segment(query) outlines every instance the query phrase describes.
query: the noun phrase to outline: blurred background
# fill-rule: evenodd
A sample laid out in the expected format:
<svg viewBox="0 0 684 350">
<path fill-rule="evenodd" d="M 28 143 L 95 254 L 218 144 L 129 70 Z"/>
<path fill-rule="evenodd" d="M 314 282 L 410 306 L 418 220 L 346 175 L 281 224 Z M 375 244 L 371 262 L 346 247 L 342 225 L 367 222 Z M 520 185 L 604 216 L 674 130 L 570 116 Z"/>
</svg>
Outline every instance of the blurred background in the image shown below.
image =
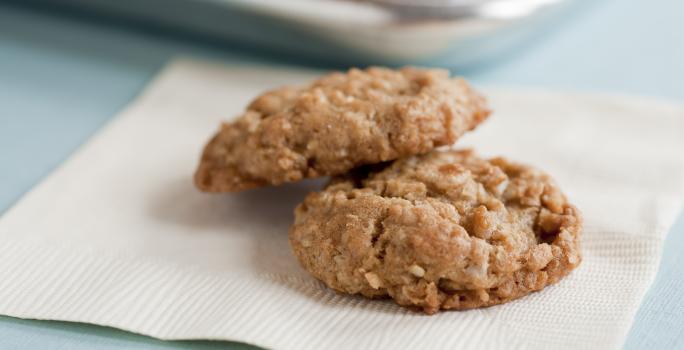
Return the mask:
<svg viewBox="0 0 684 350">
<path fill-rule="evenodd" d="M 301 65 L 327 69 L 369 64 L 398 65 L 415 64 L 447 67 L 478 82 L 489 84 L 558 86 L 564 88 L 621 92 L 683 98 L 684 90 L 678 80 L 684 76 L 680 63 L 684 61 L 681 18 L 684 6 L 680 0 L 442 0 L 121 0 L 0 0 L 0 40 L 23 43 L 21 50 L 8 52 L 1 57 L 7 65 L 16 65 L 20 53 L 29 54 L 29 50 L 82 61 L 117 63 L 116 69 L 156 68 L 175 55 L 211 56 L 229 60 Z M 50 59 L 50 66 L 32 72 L 39 77 L 44 69 L 63 69 L 61 62 Z M 25 65 L 39 62 L 39 58 L 29 57 Z"/>
<path fill-rule="evenodd" d="M 70 155 L 97 130 L 129 103 L 166 63 L 178 55 L 205 58 L 232 64 L 283 65 L 329 70 L 374 64 L 397 66 L 409 64 L 446 67 L 478 84 L 529 88 L 642 95 L 684 102 L 684 0 L 357 0 L 0 0 L 0 214 Z M 667 240 L 660 273 L 642 306 L 625 348 L 684 348 L 684 259 L 678 252 L 684 250 L 684 220 L 680 219 Z M 165 343 L 99 327 L 0 318 L 0 348 L 206 348 L 235 347 L 230 343 Z"/>
<path fill-rule="evenodd" d="M 372 0 L 363 1 L 343 0 L 165 0 L 121 1 L 97 0 L 31 0 L 21 2 L 50 6 L 54 9 L 126 22 L 126 26 L 135 26 L 141 29 L 163 29 L 240 46 L 239 48 L 267 54 L 277 54 L 283 58 L 317 64 L 346 65 L 382 64 L 390 65 L 416 64 L 461 67 L 483 63 L 537 33 L 546 24 L 558 21 L 572 0 Z"/>
</svg>

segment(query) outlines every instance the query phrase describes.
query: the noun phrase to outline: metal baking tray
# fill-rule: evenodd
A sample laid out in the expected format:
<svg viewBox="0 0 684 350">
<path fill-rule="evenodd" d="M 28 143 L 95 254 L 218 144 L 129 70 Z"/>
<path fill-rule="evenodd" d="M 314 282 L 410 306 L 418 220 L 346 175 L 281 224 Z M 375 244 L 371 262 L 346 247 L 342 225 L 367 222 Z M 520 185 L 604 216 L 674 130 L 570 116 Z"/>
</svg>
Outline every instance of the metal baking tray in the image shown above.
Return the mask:
<svg viewBox="0 0 684 350">
<path fill-rule="evenodd" d="M 564 13 L 572 0 L 386 0 L 363 1 L 343 0 L 64 0 L 30 0 L 34 3 L 48 3 L 54 6 L 76 8 L 82 11 L 126 18 L 140 24 L 193 32 L 224 40 L 226 46 L 236 43 L 273 54 L 344 65 L 363 64 L 401 65 L 405 64 L 438 65 L 455 68 L 470 65 L 498 57 L 522 42 L 547 31 L 547 27 L 559 25 L 559 14 Z"/>
</svg>

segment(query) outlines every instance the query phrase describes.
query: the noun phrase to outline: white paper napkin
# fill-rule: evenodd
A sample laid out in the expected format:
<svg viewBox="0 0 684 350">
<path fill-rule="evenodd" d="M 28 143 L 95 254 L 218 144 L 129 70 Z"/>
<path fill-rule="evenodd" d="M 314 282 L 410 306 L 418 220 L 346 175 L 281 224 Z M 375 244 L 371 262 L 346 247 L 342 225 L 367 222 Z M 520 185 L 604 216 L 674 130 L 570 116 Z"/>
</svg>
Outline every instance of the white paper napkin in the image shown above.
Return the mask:
<svg viewBox="0 0 684 350">
<path fill-rule="evenodd" d="M 583 211 L 586 223 L 583 239 L 584 261 L 580 268 L 559 284 L 509 304 L 464 312 L 451 311 L 429 316 L 405 310 L 388 301 L 375 301 L 333 293 L 302 270 L 290 251 L 286 237 L 295 204 L 323 182 L 315 181 L 236 194 L 208 195 L 194 190 L 191 180 L 202 146 L 223 119 L 237 115 L 251 98 L 263 90 L 287 83 L 302 83 L 312 78 L 314 73 L 256 67 L 228 67 L 192 61 L 177 61 L 165 69 L 143 95 L 0 219 L 0 314 L 26 318 L 65 320 L 111 326 L 164 339 L 220 339 L 240 341 L 276 349 L 393 348 L 565 348 L 608 349 L 621 347 L 639 304 L 656 273 L 663 239 L 679 210 L 684 192 L 684 108 L 648 99 L 505 90 L 488 91 L 496 111 L 489 121 L 459 143 L 473 145 L 485 156 L 501 155 L 537 166 L 553 174 L 574 203 Z"/>
</svg>

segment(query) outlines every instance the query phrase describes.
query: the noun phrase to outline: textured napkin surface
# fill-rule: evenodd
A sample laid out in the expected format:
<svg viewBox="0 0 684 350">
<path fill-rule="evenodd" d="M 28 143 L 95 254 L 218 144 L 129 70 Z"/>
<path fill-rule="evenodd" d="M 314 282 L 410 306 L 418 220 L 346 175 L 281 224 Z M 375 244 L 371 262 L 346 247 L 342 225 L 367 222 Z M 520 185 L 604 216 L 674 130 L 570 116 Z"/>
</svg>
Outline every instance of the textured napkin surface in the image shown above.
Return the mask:
<svg viewBox="0 0 684 350">
<path fill-rule="evenodd" d="M 484 156 L 500 155 L 547 170 L 584 214 L 583 265 L 559 284 L 509 304 L 464 312 L 444 312 L 430 317 L 403 309 L 387 301 L 369 301 L 359 297 L 338 295 L 310 277 L 298 265 L 289 248 L 286 235 L 294 207 L 308 192 L 322 185 L 321 180 L 227 195 L 207 195 L 194 190 L 191 179 L 203 144 L 217 128 L 219 121 L 237 115 L 251 98 L 263 90 L 284 84 L 305 82 L 314 76 L 308 72 L 248 67 L 228 68 L 210 63 L 179 61 L 170 64 L 138 99 L 0 219 L 0 314 L 26 318 L 65 320 L 111 326 L 164 339 L 219 339 L 240 341 L 276 349 L 362 348 L 584 348 L 605 349 L 621 347 L 639 304 L 656 273 L 663 239 L 679 210 L 684 191 L 684 108 L 648 99 L 504 90 L 488 91 L 495 112 L 488 122 L 458 144 L 473 146 Z"/>
</svg>

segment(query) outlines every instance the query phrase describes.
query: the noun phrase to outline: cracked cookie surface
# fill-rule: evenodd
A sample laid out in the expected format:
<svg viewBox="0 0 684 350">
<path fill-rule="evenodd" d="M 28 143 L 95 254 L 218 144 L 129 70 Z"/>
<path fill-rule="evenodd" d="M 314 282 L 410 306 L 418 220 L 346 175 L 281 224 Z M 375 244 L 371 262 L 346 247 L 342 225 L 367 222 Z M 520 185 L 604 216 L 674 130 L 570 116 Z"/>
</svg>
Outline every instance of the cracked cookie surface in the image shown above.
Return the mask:
<svg viewBox="0 0 684 350">
<path fill-rule="evenodd" d="M 549 176 L 533 168 L 498 158 L 487 160 L 478 157 L 471 150 L 460 151 L 433 151 L 424 155 L 408 157 L 373 169 L 358 169 L 346 176 L 334 178 L 324 190 L 310 194 L 295 210 L 295 222 L 290 229 L 290 244 L 301 264 L 318 279 L 339 292 L 375 297 L 391 297 L 400 305 L 420 308 L 428 314 L 443 309 L 466 309 L 500 304 L 542 289 L 565 276 L 581 262 L 579 244 L 582 222 L 579 211 L 569 203 Z"/>
<path fill-rule="evenodd" d="M 223 124 L 220 130 L 205 147 L 200 164 L 195 175 L 195 184 L 202 190 L 212 192 L 232 192 L 256 187 L 297 181 L 303 178 L 342 174 L 351 169 L 362 165 L 387 161 L 406 156 L 428 152 L 436 147 L 454 143 L 463 133 L 474 128 L 490 115 L 485 100 L 462 79 L 449 77 L 448 71 L 411 68 L 396 70 L 375 67 L 364 70 L 352 69 L 346 73 L 331 73 L 302 88 L 286 87 L 268 92 L 256 98 L 248 107 L 242 116 L 233 122 Z"/>
</svg>

